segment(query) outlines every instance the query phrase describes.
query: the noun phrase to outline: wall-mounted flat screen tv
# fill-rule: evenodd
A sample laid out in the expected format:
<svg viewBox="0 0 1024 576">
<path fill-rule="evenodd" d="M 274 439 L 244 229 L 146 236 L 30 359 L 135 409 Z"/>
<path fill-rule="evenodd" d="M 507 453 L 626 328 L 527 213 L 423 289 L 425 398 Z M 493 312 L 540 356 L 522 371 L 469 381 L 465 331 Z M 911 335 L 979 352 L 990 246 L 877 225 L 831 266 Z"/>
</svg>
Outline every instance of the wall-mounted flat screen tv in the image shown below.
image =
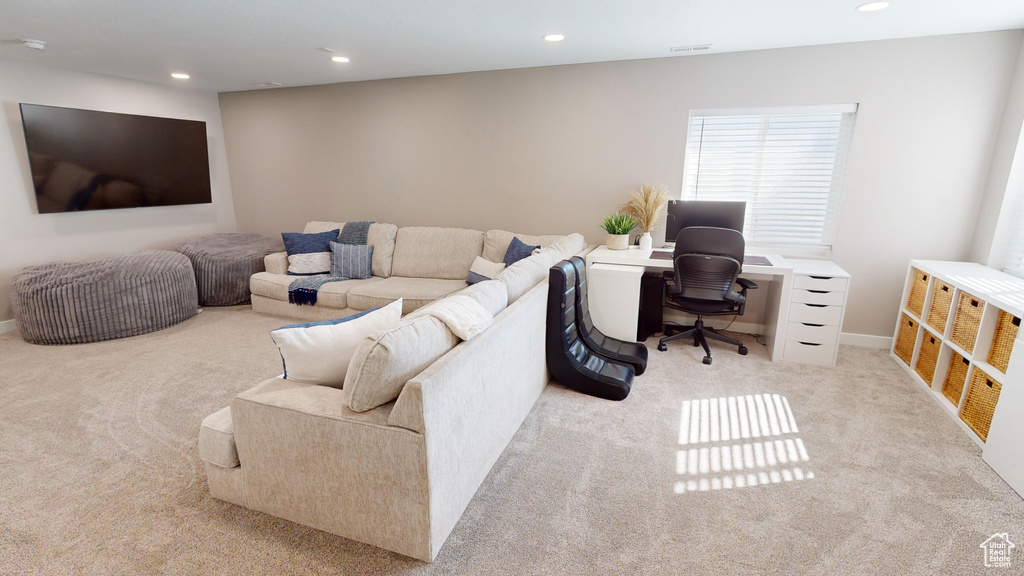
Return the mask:
<svg viewBox="0 0 1024 576">
<path fill-rule="evenodd" d="M 22 103 L 20 107 L 39 214 L 45 213 L 212 203 L 206 122 L 66 108 Z"/>
</svg>

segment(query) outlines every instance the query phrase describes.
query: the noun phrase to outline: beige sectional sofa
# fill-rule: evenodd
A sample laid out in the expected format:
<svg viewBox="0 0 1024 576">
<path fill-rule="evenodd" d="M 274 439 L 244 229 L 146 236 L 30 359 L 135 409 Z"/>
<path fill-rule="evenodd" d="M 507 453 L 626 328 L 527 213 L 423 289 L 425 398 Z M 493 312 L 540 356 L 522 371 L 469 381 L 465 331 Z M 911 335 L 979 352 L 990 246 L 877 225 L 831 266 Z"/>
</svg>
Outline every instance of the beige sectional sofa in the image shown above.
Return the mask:
<svg viewBox="0 0 1024 576">
<path fill-rule="evenodd" d="M 424 305 L 431 296 L 457 292 L 478 301 L 493 317 L 493 323 L 476 336 L 462 342 L 426 307 L 420 314 L 403 318 L 397 328 L 368 335 L 353 355 L 342 389 L 273 378 L 238 395 L 228 407 L 204 419 L 198 443 L 213 497 L 426 561 L 433 560 L 475 493 L 549 381 L 544 348 L 548 268 L 556 261 L 588 250 L 582 237 L 520 237 L 523 241 L 547 244 L 541 251 L 508 267 L 498 278 L 466 287 L 465 277 L 475 255 L 500 261 L 513 235 L 507 232 L 414 228 L 395 229 L 393 254 L 373 252 L 375 278 L 336 288 L 337 297 L 318 301 L 316 315 L 342 315 L 399 296 L 409 299 L 408 311 Z M 281 267 L 253 278 L 253 307 L 280 314 L 298 315 L 271 287 Z M 306 231 L 337 228 L 338 224 L 310 223 Z M 387 233 L 395 228 L 381 225 L 370 233 Z"/>
<path fill-rule="evenodd" d="M 514 236 L 527 244 L 547 247 L 564 237 L 556 235 L 540 236 L 522 235 L 500 230 L 481 231 L 455 228 L 431 227 L 398 227 L 392 224 L 374 223 L 369 228 L 367 243 L 374 246 L 371 266 L 373 278 L 325 284 L 319 291 L 316 306 L 300 306 L 288 303 L 288 287 L 296 277 L 287 275 L 288 260 L 285 252 L 274 253 L 265 258 L 266 271 L 253 275 L 250 282 L 253 309 L 257 312 L 311 321 L 337 318 L 384 305 L 403 297 L 403 313 L 408 313 L 428 303 L 466 287 L 465 279 L 476 256 L 500 263 Z M 317 233 L 343 227 L 343 222 L 310 221 L 305 227 L 304 233 Z"/>
</svg>

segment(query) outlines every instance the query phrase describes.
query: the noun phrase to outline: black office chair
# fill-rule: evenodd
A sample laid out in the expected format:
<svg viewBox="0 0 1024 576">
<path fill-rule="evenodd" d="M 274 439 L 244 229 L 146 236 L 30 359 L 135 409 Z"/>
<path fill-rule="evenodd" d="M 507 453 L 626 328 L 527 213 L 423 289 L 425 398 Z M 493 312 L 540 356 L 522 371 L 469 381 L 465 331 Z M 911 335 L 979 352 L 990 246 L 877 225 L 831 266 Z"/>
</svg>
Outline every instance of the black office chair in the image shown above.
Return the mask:
<svg viewBox="0 0 1024 576">
<path fill-rule="evenodd" d="M 585 260 L 578 256 L 573 256 L 568 260 L 575 270 L 575 298 L 576 320 L 580 338 L 589 349 L 607 358 L 632 365 L 637 376 L 642 375 L 646 368 L 648 357 L 647 347 L 642 343 L 619 340 L 603 334 L 593 323 L 589 310 L 586 265 Z"/>
<path fill-rule="evenodd" d="M 722 335 L 703 325 L 703 316 L 743 315 L 748 290 L 758 288 L 754 282 L 738 277 L 741 271 L 745 245 L 743 234 L 733 229 L 697 226 L 683 229 L 678 234 L 673 255 L 674 272 L 666 272 L 666 306 L 698 316 L 694 326 L 680 333 L 664 337 L 659 342 L 658 351 L 667 351 L 666 342 L 692 337 L 695 346 L 702 346 L 706 354 L 702 363 L 710 365 L 712 361 L 710 349 L 705 339 L 709 338 L 738 346 L 738 354 L 745 355 L 748 351 L 742 342 Z M 740 286 L 739 293 L 734 290 L 735 284 Z"/>
</svg>

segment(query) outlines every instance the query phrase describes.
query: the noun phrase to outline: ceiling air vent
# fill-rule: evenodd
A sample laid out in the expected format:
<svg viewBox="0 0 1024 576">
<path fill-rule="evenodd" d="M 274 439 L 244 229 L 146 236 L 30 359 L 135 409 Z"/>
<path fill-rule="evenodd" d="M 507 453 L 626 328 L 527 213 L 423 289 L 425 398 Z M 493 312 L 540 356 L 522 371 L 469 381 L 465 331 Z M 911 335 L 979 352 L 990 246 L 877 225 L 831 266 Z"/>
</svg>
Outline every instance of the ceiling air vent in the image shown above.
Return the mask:
<svg viewBox="0 0 1024 576">
<path fill-rule="evenodd" d="M 684 46 L 671 47 L 670 50 L 671 53 L 687 54 L 707 52 L 712 48 L 713 44 L 703 44 Z"/>
</svg>

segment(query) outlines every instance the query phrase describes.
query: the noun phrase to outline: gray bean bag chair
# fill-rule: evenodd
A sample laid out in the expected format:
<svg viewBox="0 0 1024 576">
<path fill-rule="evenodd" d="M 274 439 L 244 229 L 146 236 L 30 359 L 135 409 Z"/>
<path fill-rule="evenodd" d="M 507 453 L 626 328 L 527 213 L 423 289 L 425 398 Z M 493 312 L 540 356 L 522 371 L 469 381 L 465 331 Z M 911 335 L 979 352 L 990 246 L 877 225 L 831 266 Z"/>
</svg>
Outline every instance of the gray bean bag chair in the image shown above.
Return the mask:
<svg viewBox="0 0 1024 576">
<path fill-rule="evenodd" d="M 182 243 L 176 250 L 190 258 L 195 272 L 200 304 L 206 306 L 227 306 L 247 303 L 251 300 L 250 278 L 253 274 L 265 271 L 264 257 L 269 254 L 285 250 L 281 237 L 272 237 L 255 233 L 221 233 L 198 237 Z"/>
<path fill-rule="evenodd" d="M 172 251 L 146 251 L 89 262 L 58 262 L 27 268 L 16 273 L 11 283 L 11 298 L 13 310 L 21 336 L 28 342 L 40 344 L 68 344 L 100 341 L 148 333 L 177 324 L 195 315 L 197 311 L 197 290 L 192 264 L 186 256 Z"/>
</svg>

